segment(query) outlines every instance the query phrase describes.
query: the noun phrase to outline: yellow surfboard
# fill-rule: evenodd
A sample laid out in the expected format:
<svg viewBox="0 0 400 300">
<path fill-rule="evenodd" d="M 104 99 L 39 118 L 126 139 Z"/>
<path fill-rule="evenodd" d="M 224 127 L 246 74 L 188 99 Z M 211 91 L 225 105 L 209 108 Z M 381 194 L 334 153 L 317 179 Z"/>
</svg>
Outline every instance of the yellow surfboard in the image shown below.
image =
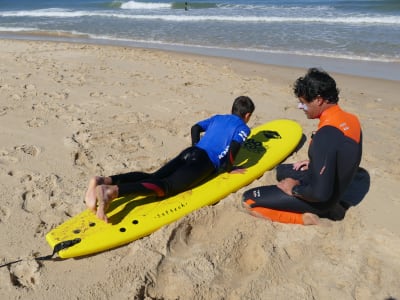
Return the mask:
<svg viewBox="0 0 400 300">
<path fill-rule="evenodd" d="M 92 211 L 86 210 L 63 223 L 49 232 L 45 237 L 48 243 L 61 258 L 69 258 L 93 254 L 123 245 L 150 234 L 165 225 L 175 221 L 191 212 L 204 206 L 213 204 L 250 183 L 281 162 L 295 150 L 302 137 L 302 130 L 299 124 L 291 120 L 275 120 L 252 129 L 250 136 L 241 149 L 234 164 L 246 169 L 243 174 L 222 173 L 203 184 L 193 189 L 167 199 L 160 200 L 154 197 L 121 197 L 112 201 L 107 213 L 109 223 L 99 220 Z"/>
</svg>

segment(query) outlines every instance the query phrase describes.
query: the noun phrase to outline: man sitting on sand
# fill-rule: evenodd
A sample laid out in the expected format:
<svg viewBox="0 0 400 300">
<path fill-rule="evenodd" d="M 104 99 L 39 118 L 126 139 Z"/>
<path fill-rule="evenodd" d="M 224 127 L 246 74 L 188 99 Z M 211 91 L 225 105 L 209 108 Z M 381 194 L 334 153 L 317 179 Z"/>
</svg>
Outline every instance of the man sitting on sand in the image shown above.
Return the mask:
<svg viewBox="0 0 400 300">
<path fill-rule="evenodd" d="M 235 99 L 232 107 L 231 114 L 215 115 L 196 124 L 191 128 L 192 147 L 183 150 L 180 154 L 154 173 L 134 172 L 104 177 L 96 176 L 90 180 L 85 199 L 86 206 L 97 214 L 98 218 L 108 222 L 106 212 L 111 201 L 118 197 L 129 194 L 134 194 L 148 196 L 169 197 L 193 188 L 209 178 L 221 168 L 228 172 L 232 171 L 235 158 L 241 146 L 251 132 L 247 124 L 255 108 L 253 101 L 249 97 L 241 96 Z"/>
<path fill-rule="evenodd" d="M 280 181 L 277 185 L 257 187 L 245 192 L 243 196 L 243 204 L 251 214 L 279 222 L 309 225 L 318 224 L 320 217 L 326 217 L 335 220 L 343 219 L 346 207 L 340 200 L 349 186 L 359 168 L 362 152 L 362 135 L 360 123 L 357 117 L 342 110 L 337 103 L 339 93 L 334 79 L 324 71 L 313 68 L 308 70 L 306 75 L 297 79 L 294 88 L 294 93 L 299 98 L 298 108 L 304 111 L 308 119 L 314 119 L 319 118 L 320 122 L 317 130 L 313 135 L 308 152 L 309 159 L 289 165 L 282 165 L 277 168 L 277 177 Z"/>
</svg>

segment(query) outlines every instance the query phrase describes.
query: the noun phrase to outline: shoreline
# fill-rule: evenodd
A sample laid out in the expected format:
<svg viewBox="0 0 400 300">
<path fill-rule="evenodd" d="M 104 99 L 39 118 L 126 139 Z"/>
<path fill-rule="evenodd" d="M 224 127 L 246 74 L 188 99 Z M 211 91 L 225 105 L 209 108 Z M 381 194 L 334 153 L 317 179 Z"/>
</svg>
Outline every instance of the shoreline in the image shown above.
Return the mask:
<svg viewBox="0 0 400 300">
<path fill-rule="evenodd" d="M 307 68 L 311 66 L 319 67 L 330 73 L 336 73 L 346 75 L 395 81 L 400 81 L 400 62 L 389 62 L 370 60 L 360 60 L 349 58 L 327 57 L 315 56 L 291 53 L 277 53 L 262 51 L 198 46 L 130 41 L 93 38 L 83 34 L 58 33 L 50 32 L 48 34 L 37 32 L 26 33 L 8 32 L 0 32 L 0 40 L 12 40 L 54 42 L 83 44 L 126 47 L 144 49 L 148 49 L 175 52 L 190 55 L 196 55 L 220 58 L 225 59 L 231 59 L 258 64 L 294 68 Z"/>
</svg>

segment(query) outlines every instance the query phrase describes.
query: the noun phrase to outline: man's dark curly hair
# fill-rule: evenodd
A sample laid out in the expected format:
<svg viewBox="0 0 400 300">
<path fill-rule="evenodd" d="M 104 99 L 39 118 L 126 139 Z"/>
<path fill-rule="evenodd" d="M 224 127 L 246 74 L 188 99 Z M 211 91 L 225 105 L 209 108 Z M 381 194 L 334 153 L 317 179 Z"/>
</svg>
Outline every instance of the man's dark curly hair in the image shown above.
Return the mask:
<svg viewBox="0 0 400 300">
<path fill-rule="evenodd" d="M 297 79 L 295 83 L 293 88 L 295 96 L 299 98 L 301 97 L 308 102 L 312 102 L 315 98 L 319 96 L 330 103 L 337 103 L 339 100 L 339 90 L 336 86 L 336 82 L 329 74 L 324 71 L 320 69 L 314 68 L 310 68 L 305 76 Z"/>
</svg>

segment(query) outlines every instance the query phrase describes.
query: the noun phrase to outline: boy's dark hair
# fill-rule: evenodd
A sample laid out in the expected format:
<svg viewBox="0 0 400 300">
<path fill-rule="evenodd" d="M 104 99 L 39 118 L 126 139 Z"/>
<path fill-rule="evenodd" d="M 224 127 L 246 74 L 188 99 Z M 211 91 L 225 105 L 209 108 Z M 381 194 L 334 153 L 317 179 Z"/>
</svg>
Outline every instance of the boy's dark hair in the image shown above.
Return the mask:
<svg viewBox="0 0 400 300">
<path fill-rule="evenodd" d="M 306 102 L 312 102 L 315 98 L 319 96 L 325 100 L 331 103 L 337 103 L 339 100 L 339 90 L 336 86 L 336 82 L 329 74 L 324 71 L 320 69 L 314 68 L 310 68 L 305 76 L 297 79 L 294 85 L 294 93 L 298 98 L 302 97 Z"/>
<path fill-rule="evenodd" d="M 234 101 L 234 102 L 232 106 L 232 114 L 240 116 L 241 118 L 246 117 L 244 116 L 248 113 L 252 114 L 255 109 L 255 106 L 253 102 L 249 97 L 245 96 L 238 96 Z"/>
</svg>

